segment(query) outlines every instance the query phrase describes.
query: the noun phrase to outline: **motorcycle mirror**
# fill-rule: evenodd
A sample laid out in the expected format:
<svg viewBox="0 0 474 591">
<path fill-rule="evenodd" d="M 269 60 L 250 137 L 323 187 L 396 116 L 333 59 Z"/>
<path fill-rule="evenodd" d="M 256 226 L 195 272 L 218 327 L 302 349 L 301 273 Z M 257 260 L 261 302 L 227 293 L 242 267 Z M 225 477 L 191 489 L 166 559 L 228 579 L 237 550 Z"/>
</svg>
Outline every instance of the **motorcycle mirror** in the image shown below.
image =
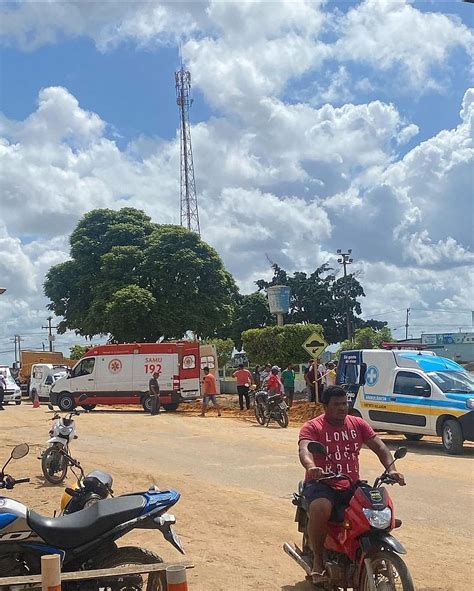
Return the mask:
<svg viewBox="0 0 474 591">
<path fill-rule="evenodd" d="M 327 451 L 325 447 L 322 443 L 315 441 L 311 441 L 308 445 L 308 451 L 314 455 L 321 455 L 325 456 L 327 455 Z"/>
<path fill-rule="evenodd" d="M 405 457 L 408 451 L 406 447 L 400 447 L 395 451 L 394 456 L 395 460 L 401 459 Z"/>
<path fill-rule="evenodd" d="M 15 459 L 20 459 L 26 456 L 29 452 L 29 448 L 28 444 L 24 443 L 18 445 L 14 447 L 11 453 L 11 458 L 17 460 Z"/>
</svg>

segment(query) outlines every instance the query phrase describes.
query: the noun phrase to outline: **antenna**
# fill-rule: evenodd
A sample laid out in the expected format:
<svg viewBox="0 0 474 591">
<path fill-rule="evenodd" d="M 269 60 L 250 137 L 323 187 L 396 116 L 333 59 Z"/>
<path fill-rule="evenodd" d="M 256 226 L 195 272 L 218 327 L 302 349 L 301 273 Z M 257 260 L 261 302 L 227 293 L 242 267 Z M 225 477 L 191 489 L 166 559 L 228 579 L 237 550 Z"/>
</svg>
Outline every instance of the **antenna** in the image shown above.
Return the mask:
<svg viewBox="0 0 474 591">
<path fill-rule="evenodd" d="M 177 101 L 180 113 L 180 224 L 190 230 L 196 232 L 200 237 L 200 228 L 198 208 L 196 192 L 189 115 L 189 110 L 192 105 L 193 101 L 191 97 L 191 73 L 185 69 L 182 61 L 181 46 L 180 51 L 181 66 L 179 70 L 175 72 L 175 81 Z"/>
</svg>

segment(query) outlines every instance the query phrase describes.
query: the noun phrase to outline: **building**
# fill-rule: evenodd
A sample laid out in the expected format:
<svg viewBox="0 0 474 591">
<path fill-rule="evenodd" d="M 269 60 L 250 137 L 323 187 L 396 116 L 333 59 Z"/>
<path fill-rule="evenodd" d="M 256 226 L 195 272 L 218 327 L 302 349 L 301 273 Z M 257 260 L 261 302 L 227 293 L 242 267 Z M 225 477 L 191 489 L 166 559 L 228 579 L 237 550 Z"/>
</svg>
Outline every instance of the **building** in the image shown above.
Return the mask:
<svg viewBox="0 0 474 591">
<path fill-rule="evenodd" d="M 462 364 L 469 364 L 474 363 L 474 332 L 456 332 L 454 333 L 423 333 L 420 338 L 409 339 L 398 342 L 418 344 L 421 344 L 441 357 L 445 357 Z"/>
</svg>

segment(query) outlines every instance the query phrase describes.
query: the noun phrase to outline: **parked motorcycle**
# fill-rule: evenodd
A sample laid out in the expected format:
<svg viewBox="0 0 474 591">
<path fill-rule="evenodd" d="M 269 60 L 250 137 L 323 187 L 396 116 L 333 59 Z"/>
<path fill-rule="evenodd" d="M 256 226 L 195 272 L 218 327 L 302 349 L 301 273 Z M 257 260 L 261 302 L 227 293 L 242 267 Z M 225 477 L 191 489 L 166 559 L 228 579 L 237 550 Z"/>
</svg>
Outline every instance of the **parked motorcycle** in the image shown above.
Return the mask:
<svg viewBox="0 0 474 591">
<path fill-rule="evenodd" d="M 335 507 L 335 519 L 329 523 L 328 533 L 325 543 L 324 560 L 328 581 L 320 584 L 316 588 L 327 591 L 336 591 L 340 588 L 351 588 L 355 591 L 414 591 L 414 586 L 409 570 L 399 554 L 406 554 L 406 550 L 398 540 L 389 533 L 394 529 L 400 527 L 402 522 L 395 518 L 394 507 L 387 490 L 381 484 L 394 484 L 395 480 L 389 475 L 387 469 L 376 479 L 372 487 L 365 481 L 359 481 L 355 486 L 355 492 L 348 506 Z M 308 506 L 303 494 L 303 482 L 300 482 L 298 492 L 294 494 L 293 504 L 297 507 L 295 520 L 298 524 L 298 531 L 303 534 L 302 548 L 285 542 L 283 550 L 300 565 L 309 576 L 312 570 L 313 554 L 309 544 L 308 523 Z M 309 452 L 326 456 L 326 448 L 320 442 L 311 442 L 308 446 Z M 342 473 L 330 472 L 319 481 L 351 478 Z M 406 448 L 400 448 L 394 454 L 395 460 L 403 458 L 407 452 Z"/>
<path fill-rule="evenodd" d="M 262 391 L 256 392 L 254 410 L 256 419 L 259 424 L 268 426 L 271 420 L 275 420 L 281 427 L 286 428 L 288 425 L 288 407 L 282 394 L 270 394 L 266 391 Z"/>
<path fill-rule="evenodd" d="M 71 514 L 91 506 L 99 501 L 113 496 L 113 488 L 112 490 L 113 479 L 111 475 L 105 472 L 98 470 L 94 470 L 86 475 L 85 474 L 80 462 L 68 455 L 67 459 L 72 471 L 76 477 L 77 483 L 75 487 L 66 487 L 60 502 L 60 515 L 64 515 Z"/>
<path fill-rule="evenodd" d="M 162 558 L 146 549 L 138 547 L 117 547 L 115 541 L 135 529 L 158 529 L 167 541 L 184 555 L 184 551 L 180 539 L 171 527 L 177 519 L 166 511 L 178 502 L 180 495 L 176 490 L 160 490 L 153 485 L 148 491 L 135 493 L 98 501 L 91 506 L 75 513 L 55 518 L 44 517 L 11 498 L 0 496 L 0 573 L 6 577 L 40 573 L 41 556 L 45 554 L 57 554 L 61 555 L 63 572 L 109 568 L 134 564 L 154 564 L 162 562 Z M 126 575 L 115 581 L 117 586 L 104 584 L 104 580 L 87 582 L 85 589 L 95 591 L 105 587 L 122 591 L 141 591 L 143 582 L 140 575 Z M 12 459 L 18 459 L 28 454 L 28 446 L 24 443 L 14 448 L 9 459 L 0 473 L 0 489 L 6 488 L 10 490 L 22 482 L 29 482 L 28 478 L 16 479 L 5 473 L 5 468 Z M 165 591 L 166 583 L 161 575 L 153 578 L 153 590 Z"/>
<path fill-rule="evenodd" d="M 53 484 L 58 484 L 64 481 L 66 477 L 68 468 L 70 464 L 68 461 L 70 442 L 77 437 L 75 422 L 72 417 L 80 413 L 74 410 L 65 416 L 55 413 L 51 420 L 54 422 L 49 432 L 50 437 L 47 442 L 48 447 L 40 456 L 43 474 L 46 480 Z"/>
</svg>

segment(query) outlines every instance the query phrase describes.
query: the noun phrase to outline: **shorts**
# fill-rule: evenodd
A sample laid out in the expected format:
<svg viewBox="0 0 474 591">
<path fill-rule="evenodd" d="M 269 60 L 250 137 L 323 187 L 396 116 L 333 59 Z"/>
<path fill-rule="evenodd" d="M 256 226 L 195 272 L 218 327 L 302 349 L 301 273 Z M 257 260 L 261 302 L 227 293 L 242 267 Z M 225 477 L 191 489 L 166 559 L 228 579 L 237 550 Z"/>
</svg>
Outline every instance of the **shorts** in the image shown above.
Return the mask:
<svg viewBox="0 0 474 591">
<path fill-rule="evenodd" d="M 295 390 L 294 386 L 286 386 L 285 384 L 284 389 L 285 395 L 290 396 L 290 395 L 293 396 L 295 391 Z"/>
<path fill-rule="evenodd" d="M 217 403 L 216 395 L 204 395 L 203 398 L 203 405 L 206 406 L 211 402 L 214 404 L 212 405 L 216 405 Z"/>
<path fill-rule="evenodd" d="M 333 506 L 333 511 L 331 515 L 331 520 L 340 520 L 338 515 L 334 508 L 348 505 L 354 493 L 354 488 L 352 487 L 342 490 L 333 488 L 327 484 L 316 481 L 309 481 L 305 483 L 303 490 L 303 495 L 307 501 L 309 506 L 315 499 L 324 498 L 330 501 Z"/>
</svg>

